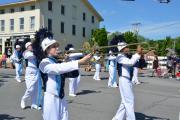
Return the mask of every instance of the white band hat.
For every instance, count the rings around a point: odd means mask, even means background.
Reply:
[[[110,54],[114,53],[110,50],[109,53]]]
[[[70,51],[76,50],[73,48],[69,48],[69,52]]]
[[[117,47],[119,51],[120,51],[126,47],[127,47],[127,43],[123,42],[119,42],[118,45],[118,47]]]
[[[32,46],[32,43],[31,42],[27,42],[25,45],[26,50],[31,44]]]
[[[49,46],[50,46],[55,43],[57,43],[57,41],[53,39],[46,38],[42,41],[41,46],[44,52]]]
[[[16,45],[15,48],[18,49],[16,48],[21,48],[20,45]]]

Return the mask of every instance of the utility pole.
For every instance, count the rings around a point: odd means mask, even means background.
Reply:
[[[139,26],[142,24],[139,22],[135,23],[133,23],[132,26],[132,30],[134,33],[134,34],[138,35],[139,31]]]

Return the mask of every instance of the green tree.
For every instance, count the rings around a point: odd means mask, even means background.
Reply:
[[[180,57],[180,37],[178,37],[174,39],[176,44],[175,49],[178,56]]]
[[[109,40],[107,41],[111,41],[114,37],[122,34],[121,32],[113,32],[115,33],[110,33],[112,34],[108,35],[107,39]]]
[[[100,28],[102,29],[96,29],[93,34],[92,39],[93,42],[95,42],[100,46],[104,46],[108,45],[107,33],[105,28]]]
[[[138,42],[137,37],[133,32],[127,31],[129,32],[126,32],[123,34],[126,41],[126,43],[137,43]]]
[[[164,39],[153,41],[149,41],[149,43],[150,45],[155,47],[157,49],[155,49],[157,53],[157,55],[164,56],[166,56],[167,52],[166,50],[167,48],[171,48],[172,50],[173,39],[169,36],[168,36]]]
[[[138,42],[137,37],[137,35],[132,32],[128,31],[129,32],[126,32],[123,34],[125,39],[125,42],[129,44],[133,43],[137,43]],[[136,47],[138,46],[129,46],[129,48],[134,49],[138,48]]]

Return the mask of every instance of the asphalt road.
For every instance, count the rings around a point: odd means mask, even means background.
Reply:
[[[173,79],[166,79],[150,77],[147,75],[151,72],[147,71],[146,70],[146,74],[140,75],[139,79],[143,84],[134,86],[135,98],[135,103],[136,119],[139,120],[179,120],[180,108],[180,81]],[[121,97],[120,99],[119,89],[115,88],[108,88],[107,83],[108,73],[101,72],[102,81],[95,81],[92,79],[93,75],[93,72],[82,72],[81,81],[78,92],[78,96],[74,98],[67,96],[66,97],[68,104],[69,116],[69,120],[111,120],[118,108],[120,103]],[[20,102],[21,98],[24,93],[25,89],[25,82],[17,83],[14,78],[15,76],[15,71],[8,69],[0,69],[0,120],[42,120],[42,111],[31,110],[29,107],[23,111],[20,107]],[[68,79],[66,82],[66,96],[68,93]]]

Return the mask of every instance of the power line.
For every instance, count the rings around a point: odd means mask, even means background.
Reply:
[[[171,1],[169,0],[154,0],[157,1],[160,3],[169,3]],[[120,1],[125,1],[134,2],[136,0],[122,0]]]
[[[161,26],[152,28],[144,31],[144,32],[156,30],[164,28],[169,27],[176,25],[180,25],[180,22],[176,22],[178,23],[173,23]]]

